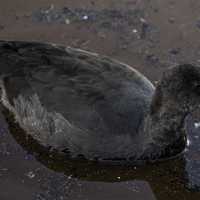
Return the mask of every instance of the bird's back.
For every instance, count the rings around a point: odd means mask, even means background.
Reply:
[[[114,157],[117,153],[120,157],[131,154],[135,147],[131,143],[137,144],[139,139],[138,134],[140,126],[145,115],[148,111],[154,90],[153,85],[143,76],[140,73],[126,65],[102,56],[76,49],[32,42],[8,42],[0,41],[0,73],[3,74],[3,86],[6,93],[6,97],[10,104],[15,110],[16,117],[23,128],[43,144],[52,146],[62,149],[68,148],[73,155],[83,154],[87,157]]]

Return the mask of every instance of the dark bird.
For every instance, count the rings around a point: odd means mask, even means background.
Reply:
[[[199,106],[200,98],[200,67],[187,64],[172,67],[167,70],[158,84],[155,88],[151,82],[136,70],[129,66],[118,61],[97,54],[74,48],[35,42],[5,41],[0,41],[0,72],[1,102],[14,116],[16,121],[23,130],[42,145],[61,151],[68,151],[71,157],[75,158],[81,155],[90,160],[123,160],[127,161],[146,160],[157,160],[177,155],[184,150],[186,142],[186,133],[184,123],[186,116],[194,109]]]

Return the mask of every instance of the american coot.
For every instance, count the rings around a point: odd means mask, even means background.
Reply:
[[[200,67],[188,64],[172,67],[165,72],[156,89],[150,81],[137,71],[129,66],[104,56],[78,49],[50,44],[46,44],[34,42],[6,41],[0,41],[1,103],[14,114],[16,121],[25,132],[30,135],[42,145],[61,151],[68,151],[72,159],[82,154],[86,159],[111,160],[125,160],[129,161],[142,160],[156,160],[173,156],[183,151],[186,141],[184,122],[186,115],[200,103]]]

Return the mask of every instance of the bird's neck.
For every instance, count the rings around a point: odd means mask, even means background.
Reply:
[[[168,99],[163,99],[157,94],[156,98],[153,99],[149,115],[148,113],[143,123],[143,132],[145,139],[144,138],[143,148],[144,156],[148,157],[151,159],[157,158],[161,158],[173,156],[183,151],[185,147],[186,142],[185,123],[185,118],[188,113],[187,112],[182,105],[178,105],[178,103]]]

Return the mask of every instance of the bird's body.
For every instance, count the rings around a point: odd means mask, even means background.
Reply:
[[[146,119],[149,119],[155,89],[151,82],[138,72],[129,66],[103,56],[81,50],[68,47],[67,48],[54,45],[31,42],[8,42],[0,41],[0,48],[1,83],[2,93],[1,97],[3,105],[7,107],[15,116],[16,120],[23,129],[41,144],[45,146],[50,146],[61,151],[68,150],[73,158],[82,155],[88,159],[103,159],[107,160],[122,159],[137,159],[144,158],[148,148],[145,148],[154,141],[154,134],[147,133]]]

